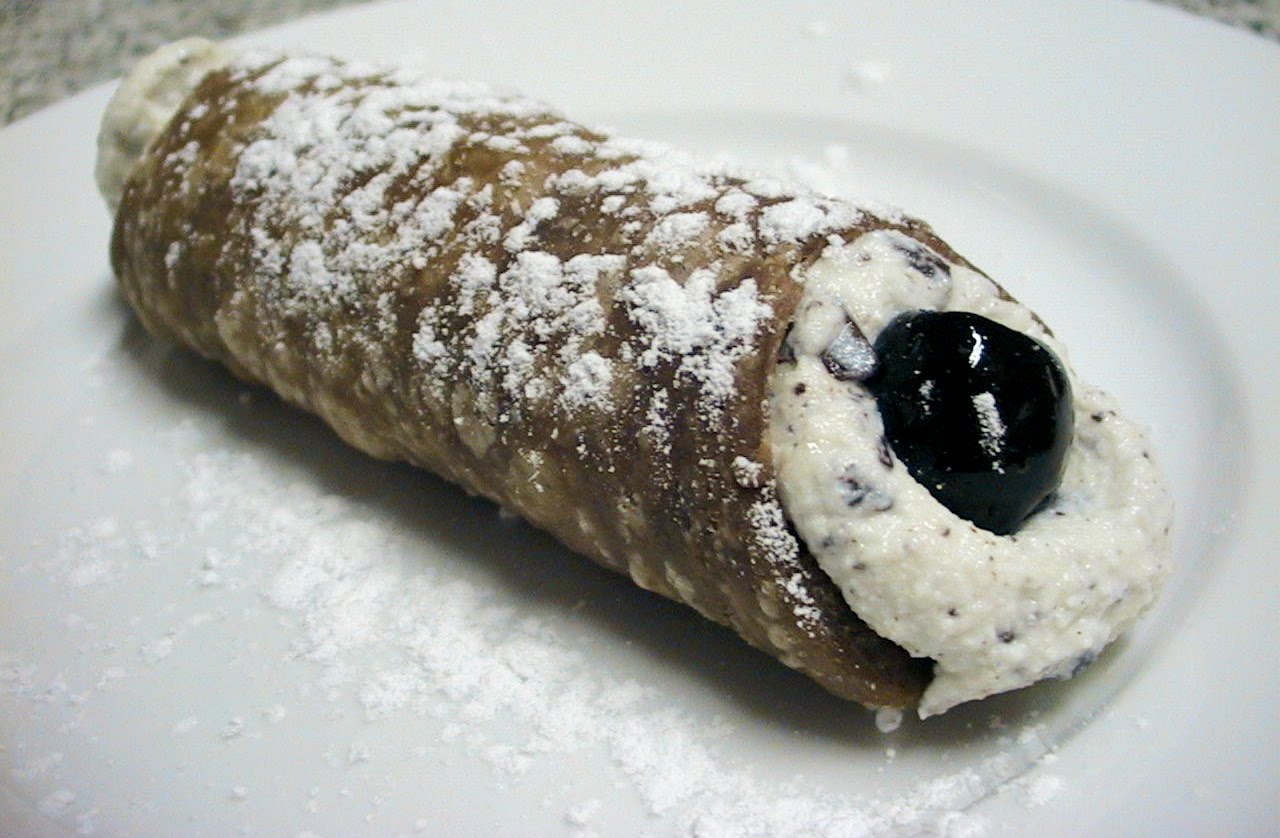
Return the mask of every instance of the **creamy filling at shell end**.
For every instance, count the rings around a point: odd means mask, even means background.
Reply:
[[[832,245],[804,276],[805,291],[783,356],[771,380],[771,439],[781,498],[794,527],[855,612],[875,630],[916,656],[934,659],[935,676],[918,709],[925,718],[967,701],[1077,672],[1151,606],[1167,574],[1172,504],[1142,431],[1118,412],[1110,396],[1077,380],[1066,364],[1064,349],[1023,305],[1002,298],[993,282],[975,271],[949,262],[923,244],[897,231],[876,231],[843,245]],[[1035,339],[1059,357],[1070,379],[1075,426],[1060,488],[1011,535],[996,535],[953,513],[913,477],[887,440],[877,400],[859,377],[877,363],[872,347],[885,327],[901,315],[922,310],[973,312]],[[834,351],[842,371],[854,369],[854,376],[832,374]]]
[[[122,81],[106,108],[98,139],[98,153],[95,175],[99,189],[113,214],[118,207],[127,179],[150,142],[161,133],[188,94],[196,88],[205,75],[230,63],[236,53],[220,44],[201,38],[188,38],[165,45],[141,60]]]

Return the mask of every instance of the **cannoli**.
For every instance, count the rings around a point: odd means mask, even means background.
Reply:
[[[703,614],[838,695],[875,708],[917,708],[922,716],[1045,678],[1072,675],[1149,608],[1167,571],[1171,504],[1142,432],[1069,368],[1063,348],[1041,321],[916,219],[826,196],[572,122],[545,105],[475,84],[433,80],[405,70],[312,57],[235,52],[193,40],[162,49],[125,80],[108,109],[100,139],[99,184],[116,214],[110,257],[124,295],[151,333],[180,342],[321,417],[344,439],[372,456],[420,465],[546,530],[577,552]]]

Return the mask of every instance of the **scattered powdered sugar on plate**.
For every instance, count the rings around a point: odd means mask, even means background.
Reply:
[[[853,92],[866,93],[882,86],[892,77],[892,64],[886,61],[876,60],[865,60],[851,65],[844,78],[845,86]]]
[[[358,498],[339,495],[249,445],[220,448],[200,426],[184,422],[160,449],[182,469],[182,493],[171,499],[182,531],[155,533],[153,524],[99,517],[68,529],[45,571],[90,595],[109,597],[123,584],[145,584],[153,561],[187,561],[204,608],[166,613],[169,628],[157,634],[137,628],[134,660],[151,673],[182,664],[190,633],[214,619],[237,590],[254,592],[283,622],[292,638],[284,664],[299,682],[298,694],[335,706],[353,702],[373,729],[421,716],[439,723],[438,743],[422,742],[420,748],[455,747],[491,772],[498,791],[547,773],[587,752],[605,756],[621,786],[635,794],[663,834],[718,838],[764,836],[980,835],[981,822],[962,814],[963,809],[1021,768],[1016,752],[1039,741],[1028,733],[991,758],[956,763],[948,773],[918,782],[905,793],[853,795],[833,792],[818,778],[773,779],[726,747],[739,732],[732,723],[712,722],[656,687],[600,667],[585,647],[554,620],[522,611],[500,592],[461,575],[448,561],[432,561],[432,548]],[[309,710],[276,704],[176,710],[154,722],[164,740],[212,739],[229,748],[244,740],[286,735],[280,725]],[[96,817],[90,792],[61,778],[62,756],[31,757],[25,782],[44,785],[48,812],[65,820]],[[611,809],[596,797],[570,794],[559,804],[566,835],[609,835]],[[358,741],[332,746],[326,758],[333,767],[404,770],[393,758]],[[63,685],[59,693],[83,707],[135,672],[118,666],[113,675],[97,672],[89,686]],[[222,805],[244,807],[261,796],[254,784],[235,777],[208,790]],[[15,661],[5,666],[0,688],[46,703],[51,691],[29,681]],[[1019,790],[1033,806],[1057,793],[1051,780]],[[318,790],[297,803],[298,812],[317,812]],[[212,568],[224,575],[224,584],[203,586],[200,576]],[[112,569],[98,575],[79,570],[87,562]],[[94,468],[95,480],[123,480]],[[369,790],[371,807],[388,792]]]
[[[386,558],[413,549],[400,534],[364,520],[352,503],[298,484],[279,486],[267,465],[250,455],[201,451],[190,460],[186,498],[201,527],[234,529],[234,550],[255,554],[255,563],[273,568],[261,584],[266,601],[296,618],[295,655],[320,665],[319,685],[325,690],[353,691],[370,721],[384,720],[403,709],[448,719],[442,738],[464,742],[469,752],[508,780],[526,774],[547,757],[603,747],[654,814],[666,814],[725,797],[762,796],[747,771],[724,765],[716,756],[715,742],[727,732],[706,729],[679,709],[665,705],[653,689],[594,671],[581,653],[546,622],[516,613],[491,592],[430,565],[407,574]],[[516,738],[498,729],[513,720],[520,722]]]
[[[1022,784],[1025,789],[1027,805],[1033,807],[1044,806],[1059,795],[1064,785],[1061,776],[1050,774],[1041,774]]]
[[[73,804],[77,798],[73,791],[63,788],[49,793],[40,800],[37,807],[41,813],[51,817],[59,814]]]
[[[878,708],[875,717],[875,722],[877,729],[884,733],[890,733],[896,730],[901,726],[903,719],[903,713],[900,708]]]
[[[107,473],[113,474],[124,471],[130,467],[134,461],[134,455],[128,450],[116,448],[109,451],[106,456],[102,469]]]

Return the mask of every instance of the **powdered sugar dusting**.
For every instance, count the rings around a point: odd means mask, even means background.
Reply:
[[[717,275],[713,270],[696,270],[682,286],[668,272],[660,267],[650,266],[632,271],[633,282],[619,293],[619,298],[627,307],[628,315],[640,330],[642,343],[640,362],[644,367],[653,367],[664,361],[678,360],[678,375],[698,383],[705,409],[716,412],[734,391],[735,363],[747,353],[762,324],[772,313],[772,309],[758,298],[754,281],[746,280],[737,287],[718,295],[714,293]]]
[[[458,373],[467,380],[482,413],[495,426],[511,417],[497,403],[535,404],[553,397],[560,409],[608,408],[611,359],[595,347],[606,321],[594,298],[597,283],[618,285],[617,297],[641,331],[640,344],[623,347],[648,367],[672,363],[682,384],[696,387],[708,422],[719,422],[721,407],[734,392],[736,364],[751,351],[771,308],[750,276],[729,289],[718,287],[720,264],[683,271],[685,256],[708,248],[729,254],[788,246],[854,224],[864,215],[858,207],[763,178],[750,178],[723,164],[696,161],[662,144],[588,132],[530,100],[496,95],[481,85],[436,80],[401,71],[311,57],[289,58],[254,53],[233,64],[233,77],[281,100],[239,155],[231,186],[236,198],[253,208],[245,236],[251,239],[262,330],[284,334],[301,325],[310,337],[315,362],[336,356],[342,346],[363,346],[361,362],[376,371],[396,364],[380,334],[390,330],[394,304],[334,333],[330,313],[367,309],[403,264],[423,271],[464,244],[446,295],[421,307],[410,351],[421,368],[425,392],[443,398],[442,376]],[[553,230],[569,231],[579,220],[562,216],[564,199],[592,194],[602,212],[623,218],[624,253],[594,252],[586,246],[572,259],[545,245]],[[442,166],[462,149],[480,146],[509,156],[495,182],[481,183],[465,176],[440,181]],[[543,146],[574,163],[536,184],[524,183]],[[465,348],[464,368],[449,367],[457,343]],[[500,244],[503,258],[494,263],[479,250]]]
[[[513,265],[499,276],[494,265],[482,257],[465,256],[450,281],[458,291],[447,305],[429,304],[421,313],[414,343],[416,357],[424,363],[428,380],[441,381],[447,376],[463,374],[478,394],[488,392],[491,381],[498,380],[504,392],[523,401],[534,402],[556,395],[559,406],[571,412],[588,405],[604,410],[610,405],[611,361],[583,347],[585,340],[604,332],[605,319],[595,291],[602,278],[619,272],[623,260],[619,256],[582,254],[563,262],[551,253],[529,250],[518,253]],[[463,325],[455,328],[455,339],[465,346],[461,369],[440,339],[437,328],[443,319],[467,318]],[[566,370],[557,382],[547,379],[548,360],[558,359]],[[495,422],[503,423],[503,417],[495,414]]]
[[[612,369],[610,361],[595,353],[588,351],[569,365],[567,379],[563,390],[558,397],[562,406],[568,411],[572,412],[584,406],[595,406],[602,409],[608,406],[610,388],[612,381]]]

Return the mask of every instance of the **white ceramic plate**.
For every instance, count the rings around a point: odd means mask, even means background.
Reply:
[[[1138,630],[1074,683],[1041,686],[881,735],[870,719],[692,615],[629,586],[425,475],[365,460],[319,426],[181,352],[152,344],[114,297],[107,259],[108,218],[92,187],[93,139],[108,87],[87,92],[0,132],[0,825],[4,835],[785,834],[1253,834],[1277,831],[1277,527],[1268,502],[1280,492],[1275,390],[1280,184],[1280,54],[1274,45],[1146,3],[930,3],[619,4],[382,3],[297,22],[246,40],[365,58],[408,57],[443,75],[489,79],[551,100],[577,118],[803,175],[830,189],[892,201],[931,221],[953,244],[1040,312],[1071,346],[1075,365],[1151,426],[1178,500],[1177,572],[1160,607]]]

